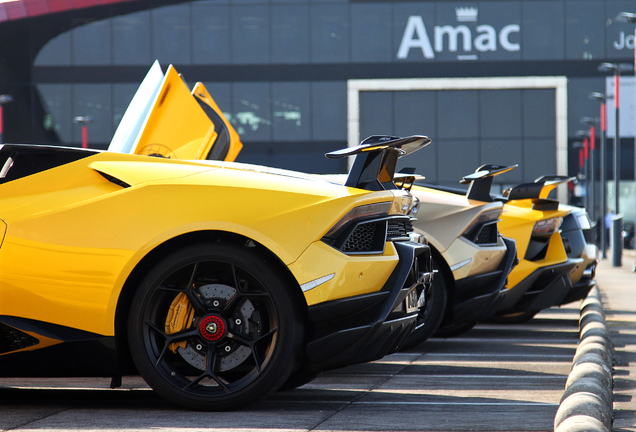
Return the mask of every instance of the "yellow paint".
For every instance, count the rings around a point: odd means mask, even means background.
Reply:
[[[129,274],[144,256],[169,239],[191,232],[210,230],[228,231],[245,236],[266,247],[291,269],[299,284],[336,272],[335,278],[309,294],[310,304],[379,290],[399,259],[390,242],[384,255],[362,256],[347,256],[319,241],[332,225],[356,206],[391,201],[396,209],[403,203],[402,193],[394,191],[369,192],[324,182],[248,170],[241,164],[176,161],[145,156],[104,152],[30,176],[0,185],[0,216],[6,229],[0,255],[0,314],[39,320],[109,336],[114,334],[114,316],[120,292]],[[108,181],[98,171],[120,178],[133,186],[124,188]]]
[[[362,255],[348,256],[320,241],[312,244],[295,263],[288,267],[301,285],[324,276],[335,273],[335,277],[323,284],[304,293],[308,306],[331,300],[379,291],[399,261],[398,255],[393,244],[388,241],[383,255]]]

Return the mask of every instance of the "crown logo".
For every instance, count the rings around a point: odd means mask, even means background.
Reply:
[[[458,22],[473,22],[477,21],[478,17],[478,9],[475,7],[455,7],[456,14],[456,18]]]

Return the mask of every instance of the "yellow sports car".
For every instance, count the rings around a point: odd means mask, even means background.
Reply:
[[[551,191],[561,184],[574,179],[563,176],[544,176],[531,183],[520,184],[504,192],[503,196],[496,200],[504,203],[499,229],[503,235],[516,240],[520,262],[508,275],[508,291],[493,320],[498,322],[515,323],[527,321],[543,309],[577,300],[583,298],[594,284],[593,275],[596,263],[596,249],[594,245],[587,244],[582,228],[587,220],[587,215],[584,210],[560,204],[556,201],[548,198]],[[471,188],[479,187],[489,191],[490,184],[480,186],[481,179],[473,179]],[[489,199],[494,200],[486,191],[481,199],[485,201]],[[515,166],[500,168],[509,170]],[[571,214],[575,210],[579,217]],[[483,170],[483,165],[476,172]],[[588,222],[587,229],[591,229]]]
[[[420,202],[420,209],[414,222],[415,231],[423,235],[428,239],[437,273],[427,294],[427,303],[420,310],[418,325],[405,344],[406,348],[417,345],[432,336],[445,337],[463,333],[471,328],[479,321],[492,317],[497,311],[505,297],[507,276],[516,262],[516,245],[514,240],[501,236],[497,228],[503,204],[499,202],[487,202],[481,196],[482,191],[473,186],[466,196],[464,190],[460,194],[444,190],[436,186],[424,186],[414,185],[410,191]],[[493,165],[467,177],[466,182],[470,182],[479,178],[489,192],[493,177],[514,168]]]
[[[122,375],[139,373],[159,395],[185,408],[218,411],[240,407],[286,384],[291,386],[320,371],[380,358],[399,349],[416,324],[419,307],[425,302],[425,288],[433,277],[429,246],[411,241],[411,216],[416,203],[408,191],[397,188],[392,180],[397,159],[430,143],[423,135],[399,139],[376,137],[355,148],[331,153],[329,157],[357,156],[345,186],[284,171],[229,162],[173,160],[168,152],[182,146],[201,149],[201,136],[187,137],[173,148],[168,141],[145,152],[163,158],[132,154],[154,142],[144,141],[146,114],[126,134],[118,133],[120,152],[28,145],[3,145],[0,153],[0,376],[111,376],[116,387]],[[213,152],[221,132],[206,107],[198,107],[212,124],[206,134]],[[174,86],[160,87],[153,100],[156,106],[169,98]],[[228,134],[227,154],[232,147]]]

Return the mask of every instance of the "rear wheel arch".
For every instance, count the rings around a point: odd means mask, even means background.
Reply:
[[[431,253],[434,261],[434,267],[437,271],[434,277],[440,277],[444,278],[444,282],[447,289],[447,298],[446,309],[442,325],[446,322],[451,319],[453,311],[455,288],[455,280],[452,272],[448,264],[442,255],[433,245],[429,245],[431,249]]]
[[[284,263],[272,252],[261,244],[242,235],[223,231],[199,231],[184,234],[169,240],[159,245],[140,260],[128,277],[118,298],[115,316],[115,339],[119,368],[123,375],[137,372],[133,364],[128,346],[127,325],[131,302],[139,285],[154,265],[175,251],[198,243],[215,243],[219,242],[228,243],[248,248],[257,254],[269,264],[280,277],[284,279],[287,287],[298,287],[298,289],[288,289],[290,296],[299,309],[302,319],[306,321],[307,315],[307,304],[297,281]]]

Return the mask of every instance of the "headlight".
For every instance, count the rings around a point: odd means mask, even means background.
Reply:
[[[378,203],[359,206],[351,210],[332,227],[326,235],[326,237],[335,237],[339,232],[343,228],[351,222],[355,220],[368,219],[366,218],[387,216],[392,206],[392,202],[381,202],[383,203]]]
[[[532,231],[532,235],[541,236],[551,235],[559,229],[563,220],[562,216],[561,217],[553,218],[539,221],[535,223]]]

